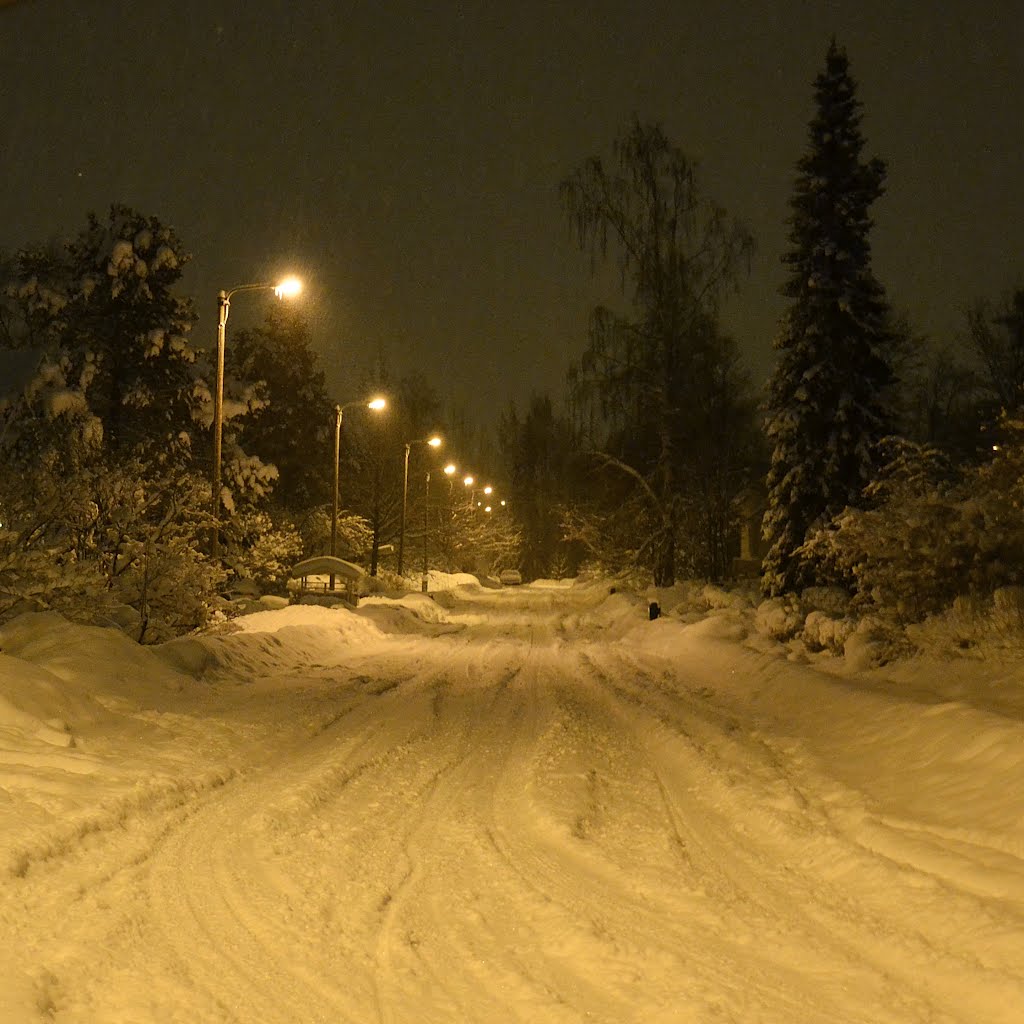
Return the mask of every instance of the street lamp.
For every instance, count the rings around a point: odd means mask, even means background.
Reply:
[[[443,442],[439,436],[435,435],[428,438],[417,439],[404,443],[404,462],[403,497],[400,527],[399,545],[397,570],[400,577],[403,573],[404,559],[404,542],[406,523],[408,488],[408,472],[410,452],[413,445],[424,444],[437,449]]]
[[[340,447],[341,430],[344,410],[358,406],[363,406],[374,411],[381,411],[387,406],[384,398],[379,397],[369,400],[362,400],[336,405],[335,412],[334,460],[333,475],[333,502],[331,528],[331,538],[330,553],[332,557],[337,557],[337,536],[339,505]],[[329,579],[329,589],[333,591],[335,587],[335,575],[331,573]]]
[[[444,530],[440,532],[446,569],[451,572],[452,564],[452,545],[453,495],[454,475],[457,471],[457,466],[453,463],[449,463],[444,468],[444,472],[448,478],[448,499],[445,514]]]
[[[291,298],[299,294],[302,288],[301,281],[295,277],[288,277],[277,283],[261,283],[241,285],[218,293],[218,314],[216,380],[214,399],[214,446],[212,480],[213,532],[211,542],[211,556],[214,561],[219,560],[220,554],[221,470],[222,454],[224,361],[226,326],[230,309],[230,299],[234,294],[245,291],[273,290],[278,298]]]
[[[429,508],[429,493],[430,473],[429,466],[425,475],[424,509],[423,522],[423,568],[421,584],[422,593],[426,593],[428,589],[428,577],[429,573],[428,566]],[[451,475],[455,472],[457,467],[450,463],[445,466],[443,471],[449,478],[449,485],[451,485]]]

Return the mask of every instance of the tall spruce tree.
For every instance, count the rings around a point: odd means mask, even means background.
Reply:
[[[822,582],[812,559],[801,548],[808,536],[845,507],[862,505],[863,489],[875,473],[878,440],[892,431],[895,334],[885,292],[871,270],[869,206],[884,192],[885,166],[878,158],[863,161],[860,107],[845,51],[832,39],[824,72],[815,80],[816,113],[809,126],[809,149],[798,163],[789,234],[791,249],[782,259],[792,272],[781,293],[793,300],[774,343],[779,356],[769,387],[767,433],[772,450],[764,533],[771,546],[764,563],[763,590],[772,595]]]

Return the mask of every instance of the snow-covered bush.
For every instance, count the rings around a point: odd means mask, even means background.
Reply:
[[[835,654],[843,653],[845,643],[857,628],[857,622],[849,618],[834,618],[822,611],[813,610],[806,616],[800,638],[807,648],[813,651],[827,650]]]
[[[0,459],[0,503],[5,527],[0,538],[0,617],[9,617],[26,608],[53,609],[75,621],[131,628],[136,639],[155,639],[204,624],[220,572],[201,555],[200,542],[209,523],[209,487],[204,477],[191,471],[191,449],[186,440],[118,454],[107,446],[105,429],[92,429],[98,418],[84,402],[50,401],[70,378],[70,361],[47,362],[22,395],[4,410]],[[72,391],[88,387],[83,374],[74,380]],[[135,616],[125,614],[125,605],[134,608]]]
[[[757,606],[755,613],[755,630],[761,635],[777,641],[784,642],[796,637],[803,627],[805,619],[805,614],[798,599],[793,594],[780,597],[766,599]]]
[[[816,611],[822,612],[831,617],[842,618],[846,616],[850,608],[851,597],[848,592],[838,587],[810,587],[801,591],[800,598],[803,607]]]
[[[712,609],[724,609],[745,610],[751,607],[751,600],[746,594],[733,589],[727,590],[717,585],[707,584],[701,588],[701,594],[708,607]]]
[[[303,543],[299,532],[287,517],[279,516],[275,520],[266,512],[250,509],[234,516],[228,524],[226,558],[240,577],[256,581],[262,589],[276,591],[283,589],[292,568],[303,556]]]
[[[0,618],[8,618],[29,607],[59,611],[73,621],[124,627],[134,621],[123,612],[126,604],[138,613],[134,639],[153,641],[204,625],[221,571],[202,557],[199,537],[205,524],[209,490],[205,482],[176,463],[146,464],[136,458],[111,467],[96,459],[83,459],[80,451],[78,461],[52,453],[33,466],[31,472],[12,472],[8,465],[0,475],[0,490],[7,525],[0,535]]]
[[[1024,635],[1024,586],[1009,586],[996,589],[993,595],[993,619],[997,628],[1007,632],[1012,632]]]
[[[962,594],[989,594],[998,587],[1018,583],[1024,570],[1024,458],[1019,449],[998,452],[992,462],[957,477],[939,451],[902,441],[893,447],[893,456],[882,476],[865,491],[874,506],[866,509],[848,509],[809,540],[805,548],[836,575],[852,578],[856,589],[855,608],[892,615],[900,622],[914,622],[950,606]]]
[[[989,600],[979,595],[961,596],[951,607],[907,627],[908,638],[919,648],[944,657],[965,656],[983,658],[993,653],[1011,651],[1017,654],[1024,650],[1024,588],[1014,586],[997,589]]]
[[[854,671],[865,671],[891,662],[912,652],[912,646],[903,630],[890,621],[874,616],[866,616],[857,623],[856,627],[843,643],[843,651],[847,665]]]
[[[365,595],[377,595],[404,591],[407,587],[406,581],[395,572],[389,570],[379,569],[376,576],[364,576],[361,581],[361,592]]]
[[[332,511],[329,506],[316,506],[306,511],[298,520],[297,526],[302,542],[303,557],[314,557],[330,553]],[[371,549],[373,538],[372,526],[364,517],[340,510],[337,522],[337,549],[340,557],[347,559],[360,558]]]

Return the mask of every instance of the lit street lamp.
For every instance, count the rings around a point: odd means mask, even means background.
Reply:
[[[421,589],[424,594],[428,589],[428,545],[429,523],[429,494],[430,472],[429,467],[425,474],[424,508],[423,517],[423,567],[421,583]]]
[[[423,522],[423,568],[421,584],[422,592],[426,593],[428,589],[428,577],[429,573],[428,566],[429,508],[429,493],[430,471],[428,467],[425,476],[424,509]],[[444,472],[449,478],[449,487],[451,490],[451,477],[457,467],[450,463],[444,467]]]
[[[454,475],[457,471],[457,466],[453,463],[448,463],[443,470],[448,479],[448,494],[445,515],[444,529],[439,534],[443,548],[445,567],[450,571],[452,567],[452,541],[453,495]]]
[[[241,285],[218,293],[218,318],[216,368],[216,381],[214,399],[214,447],[212,476],[213,532],[211,542],[211,556],[214,561],[219,560],[220,554],[221,472],[222,452],[224,360],[226,327],[230,309],[230,300],[233,295],[241,291],[273,290],[278,298],[290,298],[299,294],[303,285],[297,277],[288,277],[277,284],[267,283]]]
[[[386,406],[386,400],[379,397],[368,401],[355,401],[335,406],[335,415],[334,460],[333,475],[333,504],[332,513],[330,553],[332,557],[337,557],[337,536],[339,505],[340,447],[340,442],[343,414],[346,409],[358,406],[363,406],[374,411],[382,411]],[[329,579],[329,589],[333,591],[335,587],[335,575],[331,573]]]
[[[411,446],[418,444],[424,444],[437,449],[442,443],[442,439],[435,435],[430,437],[406,442],[404,446],[404,468],[402,512],[400,526],[398,561],[397,569],[399,577],[403,575],[404,557],[404,544],[406,521],[408,490],[408,471]]]

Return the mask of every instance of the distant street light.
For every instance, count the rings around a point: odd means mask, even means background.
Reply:
[[[337,537],[339,506],[340,446],[341,429],[344,411],[349,408],[363,406],[374,411],[382,411],[386,406],[386,400],[378,397],[371,400],[361,400],[335,406],[334,470],[333,475],[333,504],[332,513],[330,553],[332,557],[337,557]],[[329,589],[333,591],[335,587],[335,575],[331,573],[329,579]]]
[[[397,570],[399,576],[403,576],[404,558],[404,543],[406,524],[408,489],[408,472],[410,452],[413,445],[422,444],[435,448],[439,447],[442,443],[442,439],[435,435],[428,438],[417,439],[404,443],[404,462],[403,497],[400,527],[399,545]]]
[[[429,467],[425,474],[424,508],[423,519],[423,567],[421,583],[421,589],[423,593],[427,593],[428,589],[428,545],[429,523],[428,512],[429,514],[429,494],[430,472]]]
[[[212,483],[213,532],[211,542],[211,558],[217,562],[220,557],[221,470],[222,454],[224,364],[226,325],[229,314],[231,296],[243,291],[273,290],[278,298],[291,298],[299,294],[302,288],[301,281],[295,277],[287,277],[276,284],[264,283],[242,285],[218,292],[218,318],[216,380],[214,399],[214,445]]]
[[[423,525],[423,568],[421,584],[422,593],[427,593],[429,572],[428,568],[429,506],[429,494],[430,472],[428,467],[425,476],[424,508]],[[452,477],[457,468],[454,464],[450,463],[444,467],[443,472],[449,477],[449,495],[451,491]]]
[[[453,495],[454,475],[457,471],[457,467],[454,463],[450,463],[444,467],[444,472],[448,478],[448,493],[445,514],[444,530],[440,531],[446,568],[450,571],[452,567],[452,531],[453,509]]]

